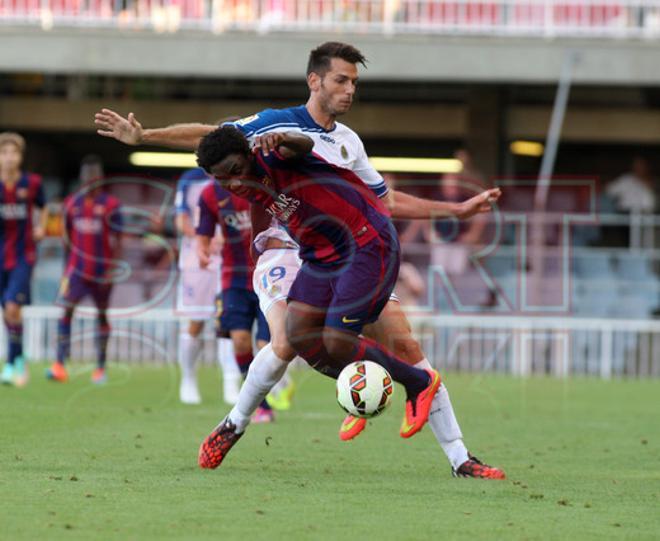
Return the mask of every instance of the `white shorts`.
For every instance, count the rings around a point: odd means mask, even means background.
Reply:
[[[298,248],[267,249],[259,258],[253,276],[253,288],[258,297],[261,311],[265,316],[275,302],[287,299],[289,291],[302,264],[301,260],[298,255]]]
[[[216,265],[215,268],[199,269],[201,268],[189,268],[180,270],[179,282],[177,290],[177,313],[193,320],[203,320],[213,316],[216,312],[215,300],[216,296],[220,291],[220,270]]]

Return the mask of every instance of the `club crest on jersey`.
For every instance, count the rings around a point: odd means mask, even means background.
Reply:
[[[97,215],[102,215],[105,213],[105,209],[103,205],[99,204],[95,204],[93,209],[93,213]]]
[[[240,119],[234,123],[241,126],[243,126],[259,118],[259,114],[256,114]]]
[[[262,183],[264,186],[271,187],[273,184],[273,182],[271,178],[267,176],[266,176],[264,177],[263,178]]]
[[[342,145],[340,150],[342,158],[346,160],[347,159],[349,158],[348,152],[345,146],[343,145]]]
[[[277,198],[266,210],[270,215],[283,222],[287,222],[300,205],[300,201],[292,197],[287,196],[284,194],[279,194]]]

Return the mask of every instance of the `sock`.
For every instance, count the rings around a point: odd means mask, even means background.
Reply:
[[[237,379],[240,375],[239,368],[235,356],[232,340],[229,338],[217,338],[217,345],[218,358],[224,378],[232,377]]]
[[[247,375],[251,365],[253,361],[253,356],[252,352],[242,354],[236,354],[236,359],[240,372],[245,376]],[[264,409],[270,410],[272,409],[265,399],[265,395],[264,395],[259,406]],[[245,381],[243,385],[245,385]]]
[[[57,360],[57,362],[64,365],[70,354],[71,332],[71,318],[66,317],[62,317],[58,322]]]
[[[97,334],[96,338],[97,354],[97,364],[98,368],[103,369],[105,368],[106,360],[107,347],[110,335],[111,328],[107,321],[99,321],[97,324]]]
[[[23,327],[22,323],[16,324],[10,323],[5,319],[5,325],[7,330],[8,340],[8,351],[7,362],[9,365],[13,365],[16,358],[22,355],[23,351],[23,346],[22,342],[23,334]]]
[[[179,363],[183,379],[190,378],[195,376],[195,364],[196,362],[202,347],[202,341],[201,337],[193,337],[186,332],[181,334],[179,338]]]
[[[351,362],[362,360],[369,360],[377,363],[387,370],[395,381],[401,384],[406,388],[407,398],[410,399],[415,397],[420,392],[429,385],[429,376],[425,371],[411,366],[398,359],[384,349],[374,341],[363,337],[359,337],[359,343],[355,348],[353,354],[349,360]]]
[[[284,391],[290,384],[292,380],[291,376],[289,374],[287,370],[285,372],[278,382],[274,385],[270,391],[270,394],[275,395],[275,396]]]
[[[442,383],[432,402],[428,423],[433,433],[446,455],[450,463],[455,470],[457,468],[469,458],[467,449],[463,441],[463,436],[452,406],[446,386]],[[414,366],[422,369],[431,368],[429,361],[425,358]]]
[[[244,431],[250,421],[250,417],[263,402],[265,397],[284,374],[288,366],[287,362],[277,357],[273,351],[270,343],[259,351],[250,365],[245,381],[240,391],[238,401],[229,414],[230,421],[236,425],[236,431],[239,433]]]

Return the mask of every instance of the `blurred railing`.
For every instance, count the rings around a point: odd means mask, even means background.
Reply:
[[[37,25],[47,30],[56,27],[139,29],[167,32],[182,30],[199,30],[218,33],[227,31],[286,32],[349,31],[374,34],[462,34],[547,37],[558,36],[643,38],[656,38],[660,33],[660,0],[449,0],[119,0],[0,0],[0,25]]]
[[[411,322],[428,358],[440,369],[467,372],[494,372],[524,376],[539,374],[566,377],[573,375],[586,375],[608,379],[614,377],[660,377],[660,321],[584,319],[545,317],[461,316],[439,316],[411,315]],[[112,335],[109,345],[108,357],[112,362],[165,364],[176,362],[177,343],[182,321],[171,310],[152,310],[147,313],[121,318],[112,318]],[[27,307],[24,312],[26,356],[32,360],[52,360],[57,342],[57,321],[61,311],[55,307]],[[72,347],[73,361],[93,362],[95,356],[94,342],[95,322],[93,313],[87,312],[74,320]],[[202,358],[205,363],[214,363],[216,358],[215,336],[208,328]],[[0,341],[4,341],[4,329],[0,327]]]

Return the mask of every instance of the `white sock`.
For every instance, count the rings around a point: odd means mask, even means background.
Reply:
[[[446,455],[453,468],[457,468],[469,458],[467,449],[463,442],[463,436],[454,412],[446,387],[443,382],[440,387],[433,400],[428,421],[429,426]],[[432,368],[428,360],[424,359],[414,366],[418,368]]]
[[[236,361],[232,340],[229,338],[218,338],[217,340],[218,360],[223,373],[223,378],[240,378],[240,371]]]
[[[291,384],[292,379],[287,370],[276,384],[272,388],[270,392],[272,395],[276,396],[287,388]]]
[[[243,432],[249,423],[251,416],[268,393],[284,374],[289,364],[275,355],[269,343],[257,353],[252,362],[245,380],[239,394],[238,401],[228,415],[231,422],[236,425],[236,433]]]
[[[179,353],[178,358],[182,376],[183,379],[194,378],[196,374],[195,366],[202,347],[202,337],[194,337],[186,332],[181,334],[179,338]]]

